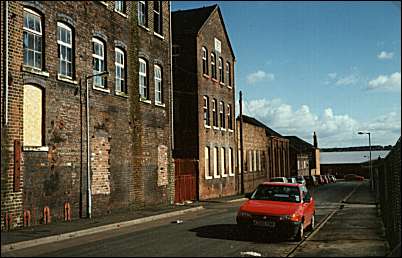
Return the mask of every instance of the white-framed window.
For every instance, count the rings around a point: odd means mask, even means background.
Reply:
[[[205,147],[205,162],[204,166],[205,168],[205,179],[210,179],[214,178],[210,175],[210,149],[209,147]]]
[[[211,53],[211,77],[214,79],[218,78],[216,76],[216,57],[214,53]]]
[[[229,130],[233,130],[233,122],[232,111],[232,107],[229,103],[227,106],[227,110],[228,124],[228,128]]]
[[[218,156],[218,147],[214,147],[214,153],[213,151],[214,159],[214,178],[219,178],[220,176],[218,172],[219,157]]]
[[[217,101],[218,100],[214,99],[212,101],[212,111],[213,121],[213,125],[214,127],[218,127],[218,115],[217,111],[218,113],[217,106]]]
[[[123,50],[119,48],[115,48],[115,71],[116,87],[116,91],[119,92],[127,93],[126,80],[125,58],[125,54]]]
[[[233,150],[234,149],[230,148],[228,150],[228,168],[229,176],[234,176],[233,163],[234,163]]]
[[[203,115],[204,125],[208,127],[210,126],[209,109],[209,97],[207,96],[203,96],[204,105],[203,106]]]
[[[155,89],[155,104],[159,104],[159,105],[163,104],[163,93],[162,74],[162,70],[160,66],[158,65],[154,65],[154,71]]]
[[[257,152],[255,149],[253,152],[253,171],[257,171]]]
[[[104,72],[106,67],[105,62],[105,47],[104,43],[100,40],[96,38],[92,38],[93,50],[93,55],[92,53],[93,61],[93,74],[96,74]],[[100,76],[94,76],[93,78],[93,82],[95,87],[106,88],[106,80],[104,77]]]
[[[220,57],[219,56],[218,63],[219,77],[219,81],[223,83],[224,83],[224,74],[223,59]]]
[[[59,58],[59,72],[58,70],[59,75],[72,79],[73,75],[73,40],[72,29],[64,23],[57,22],[57,42],[59,46],[58,50]]]
[[[220,156],[221,156],[220,160],[221,158],[221,176],[223,177],[227,177],[226,166],[226,149],[223,147],[221,147]]]
[[[42,61],[43,56],[42,55],[42,32],[41,15],[37,13],[30,9],[24,8],[24,13],[23,36],[23,45],[24,53],[23,51],[24,65],[41,70],[42,70]]]
[[[202,64],[203,74],[208,75],[208,52],[206,48],[204,47],[202,47]]]
[[[146,27],[148,27],[147,18],[147,5],[148,7],[147,1],[138,1],[138,21],[139,25]]]
[[[163,35],[162,22],[163,21],[162,16],[162,1],[154,1],[154,7],[153,11],[154,15],[154,32],[155,32],[160,35]]]
[[[253,154],[252,150],[250,150],[248,151],[249,157],[249,163],[248,161],[249,165],[249,171],[252,172],[253,170]]]
[[[225,106],[224,102],[221,101],[219,106],[220,118],[220,125],[221,129],[225,129]]]
[[[123,14],[125,14],[126,10],[126,5],[125,1],[115,1],[115,11],[119,12]]]
[[[258,168],[257,166],[258,170],[258,171],[262,171],[261,166],[261,152],[259,149],[257,152],[257,162]]]
[[[140,58],[139,61],[139,86],[140,98],[147,100],[149,96],[148,92],[148,88],[147,69],[147,63],[144,59]]]
[[[240,174],[242,172],[242,168],[241,165],[242,167],[241,160],[241,152],[242,151],[238,150],[238,155],[237,159],[238,163],[238,170]]]
[[[34,85],[26,84],[28,85],[24,85],[23,92],[24,90],[23,103],[23,136],[24,146],[35,147],[43,146],[44,142],[43,131],[43,103],[44,105],[43,96],[43,91],[41,88]]]
[[[226,62],[226,71],[227,85],[230,87],[232,85],[231,72],[231,66],[229,62]]]

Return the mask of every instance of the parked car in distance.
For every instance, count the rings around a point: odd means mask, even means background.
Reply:
[[[329,177],[327,175],[323,175],[323,179],[324,177],[325,184],[329,184],[330,182]]]
[[[246,195],[249,200],[244,203],[239,209],[236,218],[237,224],[246,230],[253,229],[258,229],[279,234],[283,234],[287,237],[294,237],[294,240],[299,241],[303,239],[304,229],[314,229],[315,225],[315,201],[308,191],[307,187],[301,184],[296,184],[272,182],[266,182],[259,185],[254,192]]]
[[[332,183],[336,183],[336,179],[334,175],[329,175],[330,179]]]
[[[344,180],[347,181],[362,181],[365,179],[363,178],[365,177],[354,174],[348,174],[344,176]]]
[[[297,183],[299,183],[305,185],[306,185],[306,181],[304,177],[302,176],[297,176],[296,179]]]
[[[296,184],[297,182],[295,177],[289,177],[288,179],[287,177],[288,183]]]
[[[288,183],[288,181],[286,177],[274,177],[269,180],[271,182],[277,182]]]
[[[322,175],[318,175],[317,178],[319,184],[322,185],[320,184],[325,184],[325,183],[324,179]]]
[[[309,186],[317,186],[319,184],[316,177],[314,176],[307,176],[305,177],[306,181],[306,185]]]

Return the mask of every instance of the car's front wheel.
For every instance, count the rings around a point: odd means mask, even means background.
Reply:
[[[309,230],[312,231],[315,229],[315,214],[313,214],[311,218],[311,221],[309,226]]]
[[[303,239],[304,235],[304,227],[303,222],[300,224],[294,239],[296,241],[301,241]]]

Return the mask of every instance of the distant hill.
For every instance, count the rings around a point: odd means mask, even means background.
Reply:
[[[341,152],[360,151],[369,151],[369,146],[357,146],[353,147],[349,147],[333,148],[321,148],[320,151],[323,152]],[[371,150],[373,151],[390,150],[392,149],[392,145],[385,146],[375,145],[376,146],[371,146]]]

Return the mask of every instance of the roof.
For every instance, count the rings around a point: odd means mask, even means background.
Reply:
[[[272,129],[268,127],[264,124],[256,119],[255,118],[244,115],[243,116],[243,122],[244,122],[255,125],[256,126],[263,128],[266,130],[267,135],[271,136],[282,137],[283,139],[283,136]],[[240,120],[240,116],[239,117],[238,115],[237,120]]]
[[[304,151],[309,150],[313,148],[313,145],[296,136],[283,136],[290,141],[290,146],[294,148],[299,151]]]
[[[234,59],[235,59],[234,51],[233,51],[226,28],[219,6],[216,4],[200,8],[183,10],[179,10],[172,12],[171,23],[172,21],[172,29],[173,35],[178,35],[183,34],[194,37],[198,36],[203,27],[207,22],[210,18],[212,14],[215,10],[217,11],[223,26],[224,32],[228,42],[229,48],[232,54]]]

